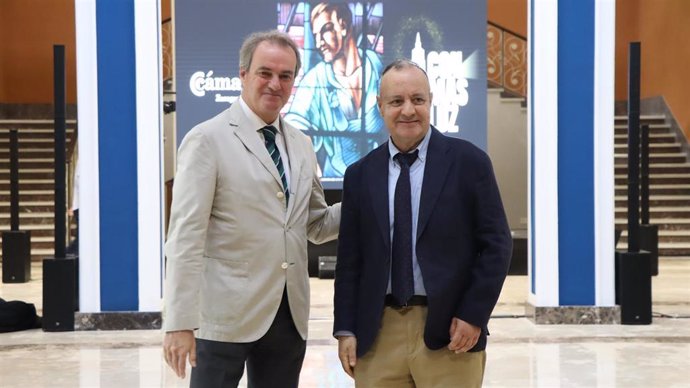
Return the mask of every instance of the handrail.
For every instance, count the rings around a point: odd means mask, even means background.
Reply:
[[[69,136],[67,148],[66,153],[66,159],[68,162],[71,160],[74,153],[78,137],[78,124],[75,123],[74,129],[73,131]]]
[[[173,53],[174,49],[172,41],[173,35],[172,18],[167,18],[162,21],[161,30],[162,52],[162,75],[163,81],[173,78]]]
[[[503,31],[507,32],[520,38],[525,41],[528,39],[524,36],[518,33],[504,27],[496,23],[491,21],[487,21],[488,24],[498,28]]]
[[[71,213],[74,195],[74,186],[78,154],[78,149],[77,145],[78,139],[78,124],[75,124],[73,132],[69,136],[69,141],[67,145],[66,158],[66,177],[67,181],[66,188],[66,207],[68,211],[69,218],[67,219],[66,232],[66,241],[71,241],[71,232],[72,218],[75,216]]]
[[[526,97],[527,85],[527,43],[526,38],[493,22],[488,21],[487,32],[487,79],[490,84],[503,88],[507,91],[518,95],[522,97]]]

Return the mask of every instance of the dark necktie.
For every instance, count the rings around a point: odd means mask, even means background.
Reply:
[[[289,195],[287,179],[286,180],[285,172],[280,154],[276,144],[276,136],[277,130],[274,126],[270,125],[263,128],[262,129],[264,136],[264,140],[266,148],[278,171],[281,179],[286,200],[286,204],[289,199]]]
[[[410,167],[418,157],[418,149],[413,152],[406,154],[398,153],[393,157],[400,164],[400,174],[397,181],[394,198],[394,227],[392,245],[392,266],[391,283],[392,294],[399,305],[405,305],[414,292],[414,285],[412,263],[412,215],[411,198]]]

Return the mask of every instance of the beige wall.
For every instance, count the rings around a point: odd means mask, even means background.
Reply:
[[[171,0],[161,0],[161,21],[165,21],[166,19],[171,18]]]
[[[6,36],[5,30],[6,30],[6,21],[5,3],[1,0],[0,0],[0,104],[6,101],[5,79],[7,74],[4,70],[5,55],[4,54],[5,52],[6,40],[1,38],[2,37]]]
[[[53,44],[64,44],[66,52],[66,68],[67,102],[71,104],[76,103],[76,40],[74,6],[76,0],[0,0],[0,103],[22,104],[45,103],[53,103]],[[163,21],[171,16],[171,0],[161,0],[161,16]]]
[[[0,0],[0,102],[20,104],[33,103],[51,103],[53,99],[53,44],[65,44],[66,63],[67,103],[76,103],[76,58],[74,0]]]
[[[690,99],[690,50],[685,40],[690,34],[690,0],[618,0],[616,10],[617,35],[616,44],[616,100],[627,100],[627,60],[628,42],[633,41],[641,41],[641,67],[642,71],[641,84],[641,97],[663,96],[678,122],[685,132],[686,138],[690,139],[690,109],[687,104]]]
[[[487,5],[487,16],[488,20],[525,37],[527,37],[527,0],[488,0]]]
[[[491,158],[511,231],[527,230],[527,169],[528,165],[527,158],[527,115],[526,108],[522,108],[520,99],[505,99],[500,96],[500,89],[489,89],[487,96],[487,131],[488,153]]]

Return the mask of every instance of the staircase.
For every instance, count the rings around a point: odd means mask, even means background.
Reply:
[[[650,169],[650,223],[659,226],[659,257],[690,257],[690,166],[687,155],[683,152],[675,134],[667,123],[664,115],[659,116],[640,116],[640,126],[648,124],[650,128],[650,153],[649,157]],[[627,171],[627,116],[615,116],[615,216],[616,228],[624,231],[616,249],[627,249]]]
[[[54,256],[54,124],[52,120],[0,120],[0,231],[10,230],[10,207],[9,132],[11,128],[16,128],[18,132],[19,160],[19,229],[25,231],[31,231],[31,253],[32,261],[39,261],[45,257]],[[67,120],[67,145],[68,149],[75,126],[75,120]]]

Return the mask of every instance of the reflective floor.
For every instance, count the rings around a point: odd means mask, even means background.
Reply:
[[[484,387],[690,387],[690,260],[662,260],[660,274],[653,282],[655,322],[647,326],[601,325],[534,325],[522,317],[527,293],[527,279],[523,276],[509,276],[490,325],[491,333]],[[165,366],[160,349],[161,333],[157,331],[120,331],[45,333],[38,329],[0,335],[0,387],[187,387],[188,381],[179,379]],[[354,387],[353,383],[341,369],[336,353],[336,342],[330,336],[332,321],[332,280],[312,279],[312,307],[307,354],[301,376],[301,387]],[[0,297],[7,300],[23,300],[41,306],[41,281],[40,266],[32,269],[33,281],[23,284],[0,284]]]

